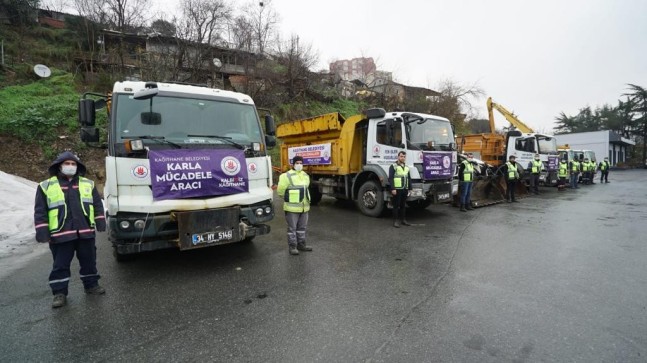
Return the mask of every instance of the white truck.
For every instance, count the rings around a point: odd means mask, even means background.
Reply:
[[[87,92],[79,103],[79,121],[81,125],[81,140],[91,146],[99,142],[99,132],[95,124],[95,111],[107,104],[109,117],[107,138],[105,167],[106,177],[104,195],[109,239],[113,246],[116,259],[121,261],[141,252],[167,248],[185,250],[241,241],[249,241],[256,236],[269,233],[270,227],[266,223],[274,217],[271,161],[266,149],[276,144],[274,121],[269,113],[264,117],[266,133],[262,128],[258,111],[251,97],[239,93],[193,85],[150,82],[116,82],[110,96]],[[88,96],[101,96],[96,101]]]

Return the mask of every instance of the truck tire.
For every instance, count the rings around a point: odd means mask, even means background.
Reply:
[[[363,214],[373,217],[379,217],[384,211],[385,207],[383,191],[381,186],[376,182],[368,179],[360,188],[358,193],[357,206]]]
[[[316,205],[320,202],[322,198],[322,194],[319,190],[318,186],[314,185],[310,185],[309,187],[310,199],[310,204],[312,205]]]

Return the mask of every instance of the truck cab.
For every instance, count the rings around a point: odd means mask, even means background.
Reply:
[[[265,117],[267,134],[263,131],[258,111],[250,97],[243,94],[193,85],[149,82],[117,82],[108,98],[109,118],[104,197],[109,237],[118,261],[131,254],[164,248],[192,249],[252,239],[256,236],[269,233],[270,228],[265,223],[273,219],[271,161],[266,149],[275,144],[273,118]],[[84,97],[79,106],[82,141],[91,143],[99,141],[98,132],[94,124],[95,100]]]

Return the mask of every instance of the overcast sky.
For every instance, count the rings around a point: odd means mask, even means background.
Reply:
[[[392,72],[396,81],[409,85],[437,89],[441,80],[450,79],[464,86],[477,85],[497,102],[517,114],[521,120],[538,131],[550,131],[554,125],[554,119],[561,111],[573,116],[581,108],[588,105],[594,107],[607,103],[615,105],[630,82],[647,88],[647,0],[545,0],[541,1],[507,0],[271,0],[271,5],[281,18],[280,31],[286,37],[293,33],[312,45],[319,55],[319,66],[313,70],[327,69],[330,61],[364,56],[374,58],[379,69]],[[154,0],[155,7],[169,13],[177,9],[180,0]],[[485,98],[476,102],[481,117],[486,117]],[[508,125],[502,117],[496,113],[498,127]],[[237,9],[249,1],[230,0]]]

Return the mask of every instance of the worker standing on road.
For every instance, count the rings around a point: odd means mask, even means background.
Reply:
[[[587,185],[590,184],[591,176],[590,167],[590,163],[588,158],[584,158],[584,160],[581,164],[582,176],[582,180],[583,184]]]
[[[49,284],[54,296],[52,304],[53,309],[66,305],[70,275],[70,265],[75,253],[80,265],[80,277],[87,294],[100,295],[105,293],[105,289],[98,284],[99,276],[96,266],[95,230],[105,232],[106,224],[102,201],[93,181],[84,177],[87,170],[78,157],[71,152],[67,151],[60,154],[48,169],[50,178],[40,183],[35,195],[34,218],[37,242],[48,243],[53,257],[53,266],[49,278]]]
[[[468,210],[472,210],[471,203],[471,193],[472,185],[474,178],[474,169],[472,164],[473,158],[473,153],[467,153],[467,159],[462,161],[461,165],[460,163],[458,174],[459,174],[460,198],[460,211],[466,212]]]
[[[509,161],[504,164],[502,168],[503,170],[503,174],[506,178],[507,185],[506,194],[506,198],[507,202],[517,202],[515,195],[515,191],[517,184],[520,179],[520,175],[517,167],[516,158],[513,154],[509,156]]]
[[[527,169],[530,173],[530,187],[532,192],[537,195],[539,194],[539,190],[538,185],[539,185],[540,173],[545,170],[543,163],[540,159],[540,155],[535,153],[534,159],[529,162]]]
[[[406,154],[403,150],[398,153],[398,158],[397,162],[391,165],[389,169],[389,181],[392,197],[394,227],[399,228],[401,224],[405,226],[409,226],[411,225],[406,219],[406,202],[409,191],[412,189],[409,168],[406,164]]]
[[[603,179],[605,183],[609,183],[608,178],[609,170],[610,166],[609,162],[608,157],[605,157],[603,161],[599,163],[599,169],[601,172],[601,176],[600,183],[604,182],[603,181]]]
[[[570,188],[573,189],[579,188],[578,183],[579,174],[580,170],[580,163],[574,158],[571,162],[569,167],[570,173],[571,182],[570,184]]]
[[[559,177],[558,186],[558,191],[562,191],[565,190],[566,180],[568,176],[568,164],[566,158],[562,158],[558,166],[558,179]]]
[[[283,206],[287,227],[287,236],[289,251],[290,255],[299,255],[299,251],[312,251],[312,248],[306,244],[306,234],[310,205],[310,199],[309,188],[310,180],[308,174],[303,171],[303,157],[297,155],[292,160],[292,169],[280,175],[277,190],[278,195],[283,197],[284,202]]]
[[[590,177],[590,182],[591,184],[595,184],[594,180],[595,180],[596,175],[597,171],[597,164],[595,159],[594,158],[590,158],[592,159],[589,162],[589,170],[591,174]]]

